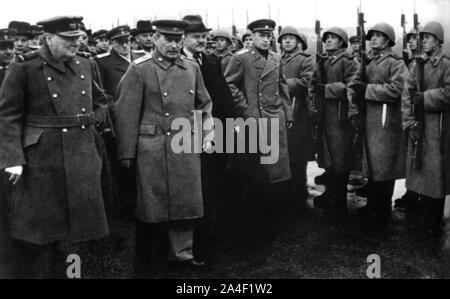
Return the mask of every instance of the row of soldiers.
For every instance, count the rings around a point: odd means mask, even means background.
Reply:
[[[149,226],[161,224],[167,235],[170,262],[178,266],[200,267],[210,248],[211,219],[219,201],[226,201],[223,177],[230,170],[236,180],[234,190],[241,201],[270,201],[275,207],[280,194],[288,185],[292,209],[301,209],[308,196],[306,185],[306,164],[316,158],[320,166],[326,169],[326,192],[314,200],[315,206],[337,215],[345,215],[347,208],[347,184],[350,171],[359,166],[368,180],[365,192],[369,203],[360,212],[364,218],[386,221],[390,218],[392,193],[396,179],[407,178],[407,187],[423,205],[426,228],[435,231],[440,229],[445,193],[449,87],[449,59],[442,51],[443,27],[435,22],[426,25],[420,33],[423,37],[425,84],[424,92],[417,92],[415,61],[411,63],[409,72],[402,57],[394,53],[395,35],[393,28],[385,23],[377,24],[366,33],[372,50],[367,54],[367,71],[361,72],[362,63],[347,50],[349,41],[345,30],[333,26],[321,35],[325,50],[316,64],[309,53],[307,39],[293,27],[286,26],[278,37],[281,53],[273,53],[275,21],[263,19],[248,24],[249,33],[243,37],[244,49],[238,50],[227,32],[214,32],[215,54],[206,54],[211,28],[207,28],[199,15],[188,15],[181,20],[141,21],[134,32],[142,49],[131,51],[131,29],[127,26],[120,26],[104,33],[103,49],[109,51],[93,56],[83,42],[87,35],[80,17],[59,17],[39,22],[43,33],[39,50],[27,52],[14,49],[28,36],[12,29],[1,44],[2,70],[7,69],[0,93],[0,169],[5,169],[14,190],[10,206],[10,233],[13,238],[37,246],[40,258],[55,250],[55,244],[62,241],[79,242],[105,237],[109,234],[108,221],[111,206],[128,201],[135,205],[137,251],[142,251],[144,239],[151,239]],[[271,145],[271,130],[259,120],[277,120],[278,160],[271,164],[262,164],[260,158],[267,156],[258,145],[256,153],[249,153],[251,136],[244,135],[249,124],[234,127],[235,139],[245,136],[247,152],[240,154],[225,154],[216,149],[211,127],[203,127],[202,147],[205,153],[175,153],[171,145],[179,132],[171,124],[181,116],[193,124],[199,117],[205,124],[212,118],[225,122],[227,118],[255,119],[259,138]],[[424,145],[422,170],[415,170],[408,159],[420,139]],[[411,108],[418,105],[425,108],[425,123],[419,123]],[[356,154],[355,141],[362,134],[364,143],[362,156]],[[313,139],[315,123],[319,127],[315,145]],[[192,144],[197,141],[193,127]],[[7,50],[13,44],[14,51]]]

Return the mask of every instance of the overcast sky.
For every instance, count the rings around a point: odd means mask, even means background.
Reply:
[[[283,26],[290,25],[298,27],[313,27],[317,15],[325,28],[331,26],[354,27],[356,20],[356,10],[361,0],[194,0],[78,0],[74,1],[36,0],[2,1],[2,8],[0,12],[0,27],[5,28],[11,20],[26,21],[33,23],[46,18],[58,15],[80,15],[84,17],[86,26],[96,30],[103,28],[109,29],[118,23],[133,26],[135,21],[140,19],[169,18],[176,18],[189,13],[201,14],[211,28],[230,27],[232,23],[232,11],[234,11],[235,24],[240,28],[244,28],[247,23],[247,10],[250,21],[260,18],[265,18],[269,16],[269,5],[271,17]],[[362,6],[369,27],[377,22],[383,21],[391,24],[399,31],[400,23],[400,16],[402,8],[407,17],[408,27],[412,27],[412,17],[414,5],[414,0],[362,0]],[[450,32],[450,0],[416,0],[418,12],[422,23],[432,20],[440,20]]]

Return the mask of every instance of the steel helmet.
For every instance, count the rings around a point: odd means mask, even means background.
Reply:
[[[331,27],[323,33],[322,40],[325,44],[325,39],[327,35],[327,34],[331,33],[336,35],[340,37],[343,41],[343,48],[347,48],[348,46],[348,36],[345,30],[339,27]]]
[[[386,23],[379,23],[375,25],[368,31],[366,38],[366,40],[370,40],[374,31],[380,32],[387,36],[388,40],[389,38],[388,46],[392,47],[393,46],[395,45],[395,32],[393,28],[393,27]]]
[[[424,28],[420,32],[421,35],[425,33],[431,34],[435,36],[440,42],[441,44],[444,43],[444,31],[443,27],[440,23],[436,22],[433,21],[426,24]]]

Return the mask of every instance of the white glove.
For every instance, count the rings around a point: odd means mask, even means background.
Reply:
[[[15,166],[13,167],[7,168],[6,167],[5,172],[10,175],[9,180],[10,181],[12,181],[12,184],[15,185],[17,184],[23,172],[23,166]]]
[[[213,146],[211,141],[205,141],[203,144],[203,152],[208,152],[206,153],[212,152],[212,148]]]

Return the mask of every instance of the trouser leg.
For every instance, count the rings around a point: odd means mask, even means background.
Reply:
[[[169,223],[168,228],[169,252],[168,257],[169,261],[177,262],[181,262],[191,260],[194,258],[193,248],[194,236],[194,223],[191,221],[181,221],[183,222]]]

